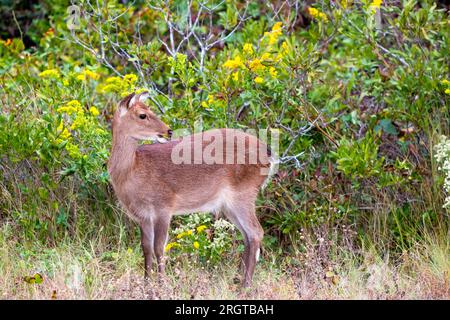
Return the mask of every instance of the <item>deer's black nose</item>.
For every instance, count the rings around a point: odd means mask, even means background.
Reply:
[[[173,132],[173,130],[169,129],[168,132],[168,136],[171,137]]]

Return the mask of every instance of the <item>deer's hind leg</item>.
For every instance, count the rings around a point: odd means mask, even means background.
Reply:
[[[263,230],[255,214],[255,205],[256,195],[240,194],[230,206],[229,204],[226,213],[227,217],[236,225],[243,235],[245,247],[243,259],[244,271],[244,276],[243,287],[250,287],[256,263],[259,257],[261,243],[263,236]]]
[[[169,214],[160,214],[155,220],[154,228],[155,232],[154,245],[154,251],[156,256],[158,267],[158,273],[163,274],[165,270],[164,252],[168,236],[168,230],[170,225],[171,217]]]

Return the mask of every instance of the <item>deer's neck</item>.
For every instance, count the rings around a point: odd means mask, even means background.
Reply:
[[[133,165],[135,161],[137,146],[138,148],[138,142],[134,139],[119,132],[113,132],[113,139],[112,150],[109,162],[109,172],[114,184],[120,183],[126,179],[132,171]]]

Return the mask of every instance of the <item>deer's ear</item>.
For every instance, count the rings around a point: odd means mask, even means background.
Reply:
[[[149,98],[149,93],[146,91],[143,92],[138,94],[133,97],[132,98],[129,103],[129,107],[133,105],[138,102],[143,103]]]
[[[124,116],[127,112],[129,108],[132,104],[131,102],[135,97],[135,93],[133,93],[127,96],[119,102],[119,112],[120,117]]]

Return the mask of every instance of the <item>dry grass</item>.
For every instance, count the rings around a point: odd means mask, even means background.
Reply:
[[[450,267],[448,242],[430,242],[419,244],[394,261],[388,258],[383,259],[372,249],[360,254],[358,258],[351,252],[345,252],[325,258],[320,248],[312,248],[307,253],[293,257],[277,258],[266,251],[263,261],[258,264],[253,287],[243,291],[236,282],[238,259],[224,259],[224,264],[211,268],[206,268],[201,264],[185,258],[169,264],[165,278],[155,278],[144,284],[141,267],[141,253],[139,249],[119,248],[112,253],[107,251],[105,241],[98,241],[87,244],[75,243],[63,243],[53,248],[33,245],[33,251],[27,250],[25,246],[3,236],[0,241],[0,299],[49,299],[56,296],[57,299],[450,299],[449,282]],[[44,281],[40,284],[29,284],[23,280],[23,276],[34,275],[37,271],[44,276]]]

